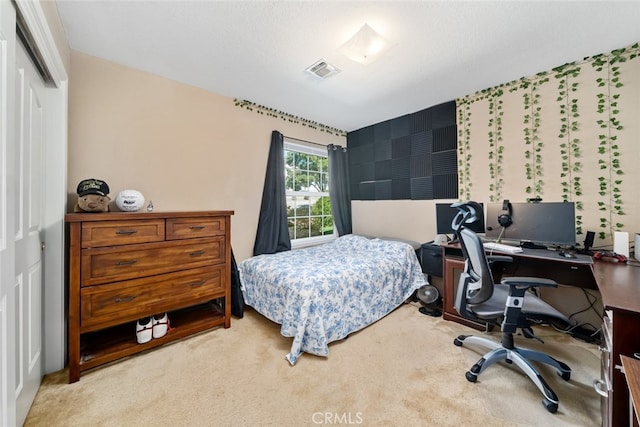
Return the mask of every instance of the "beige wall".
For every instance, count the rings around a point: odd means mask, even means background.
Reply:
[[[346,144],[345,138],[236,107],[232,99],[177,82],[72,51],[69,93],[68,210],[72,209],[76,199],[76,186],[81,179],[92,177],[103,179],[110,185],[112,200],[121,190],[132,188],[141,191],[147,200],[152,200],[156,210],[235,210],[232,219],[232,245],[238,262],[252,255],[270,139],[272,130],[278,130],[287,136],[322,144]]]
[[[357,234],[392,237],[396,237],[423,243],[434,240],[436,227],[434,214],[436,203],[452,203],[458,200],[449,199],[445,200],[405,200],[383,201],[352,201],[353,232]]]

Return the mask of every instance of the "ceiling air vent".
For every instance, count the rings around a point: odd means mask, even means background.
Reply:
[[[305,69],[305,71],[321,79],[325,79],[342,71],[335,66],[330,64],[323,59],[321,59],[316,62],[310,66]]]

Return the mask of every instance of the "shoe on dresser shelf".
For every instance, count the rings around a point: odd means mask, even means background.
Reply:
[[[152,337],[153,322],[151,317],[144,317],[146,318],[139,319],[136,324],[136,337],[138,344],[143,344],[151,341]]]
[[[162,314],[157,314],[152,317],[152,324],[153,322],[152,330],[152,334],[154,339],[160,338],[167,334],[170,328],[169,323],[169,319],[166,312]]]

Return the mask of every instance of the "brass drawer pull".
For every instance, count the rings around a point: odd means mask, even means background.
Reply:
[[[115,302],[120,303],[125,302],[129,302],[135,299],[137,297],[135,296],[127,296],[129,297],[125,297],[121,298],[119,297],[115,299]]]
[[[196,282],[195,282],[190,285],[192,287],[198,287],[206,283],[206,280],[201,280]]]
[[[121,266],[133,265],[133,264],[137,263],[137,260],[129,260],[125,261],[118,261],[116,265]]]
[[[206,251],[204,250],[199,250],[190,253],[190,256],[200,256],[206,253]]]
[[[203,225],[194,225],[190,226],[190,229],[195,230],[200,230],[205,228],[205,226]]]
[[[120,230],[116,231],[116,234],[121,235],[130,235],[135,234],[139,231],[137,230]]]

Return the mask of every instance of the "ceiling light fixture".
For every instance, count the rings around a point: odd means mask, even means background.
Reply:
[[[359,31],[344,44],[338,50],[349,58],[357,62],[364,64],[369,64],[379,57],[383,53],[394,47],[396,44],[389,41],[372,29],[366,22]]]

